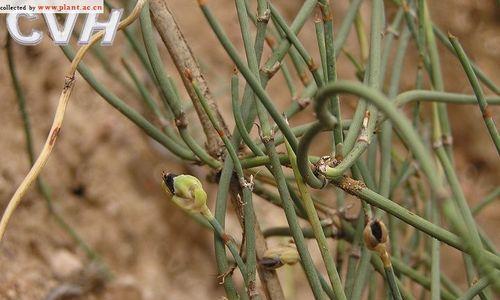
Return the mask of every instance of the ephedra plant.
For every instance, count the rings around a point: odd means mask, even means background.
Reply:
[[[453,138],[447,104],[462,104],[481,111],[490,140],[484,142],[484,147],[494,147],[498,152],[491,164],[498,164],[500,140],[489,105],[500,105],[500,96],[485,96],[486,89],[498,95],[500,90],[470,59],[458,40],[435,26],[425,0],[371,1],[351,0],[338,28],[333,28],[333,5],[327,0],[305,0],[291,23],[270,0],[233,1],[245,52],[239,52],[211,10],[209,0],[197,1],[208,26],[200,26],[200,30],[212,31],[235,66],[233,75],[226,79],[230,95],[233,121],[224,120],[189,47],[164,0],[133,1],[135,7],[120,26],[141,65],[132,65],[130,57],[124,57],[119,81],[125,88],[135,90],[155,118],[148,120],[98,81],[91,70],[80,61],[89,50],[102,58],[98,48],[92,46],[103,34],[96,34],[92,43],[75,52],[70,45],[61,48],[72,62],[46,145],[4,213],[0,227],[0,238],[4,233],[9,219],[29,186],[37,177],[56,143],[73,86],[82,77],[105,100],[171,153],[187,164],[197,164],[216,173],[218,187],[216,195],[207,195],[199,178],[169,170],[157,178],[170,199],[203,227],[214,232],[215,259],[220,280],[228,299],[284,299],[282,280],[275,270],[286,264],[300,264],[315,299],[361,299],[365,294],[370,299],[385,297],[395,299],[494,299],[500,289],[500,258],[494,244],[475,222],[474,215],[498,197],[499,189],[495,190],[476,207],[470,207],[458,178],[454,162]],[[455,56],[474,92],[470,95],[446,92],[437,44],[442,45]],[[469,287],[465,291],[442,272],[440,258],[443,244],[462,252]],[[260,196],[281,209],[288,223],[286,227],[262,228],[255,210],[254,196]],[[179,88],[160,58],[155,29],[161,37],[176,67],[192,103],[188,104],[180,96]],[[291,100],[287,109],[278,111],[276,99],[265,87],[278,72],[284,76]],[[228,200],[234,207],[241,225],[242,241],[225,233],[225,220],[228,214]],[[317,53],[309,53],[298,34],[306,23],[314,21]],[[206,144],[191,135],[186,108],[192,105],[206,136]],[[358,80],[344,80],[336,73],[338,60],[347,60],[355,66]],[[311,155],[308,150],[319,134],[329,137],[329,150],[320,157]],[[348,217],[345,197],[352,194],[362,205],[358,216]],[[344,47],[349,32],[357,35],[361,60]],[[400,91],[401,76],[407,72],[416,74],[413,90]],[[299,114],[314,116],[314,122],[292,126],[288,123]],[[278,236],[290,236],[290,242],[268,248],[266,240]],[[417,70],[405,70],[404,59],[410,57],[419,62]],[[310,247],[318,247],[323,265],[314,264]],[[369,22],[363,20],[359,11],[362,4],[369,8]],[[353,99],[357,99],[352,115],[341,110]],[[159,93],[158,100],[145,84],[153,83]],[[138,17],[141,31],[127,28]],[[235,122],[236,126],[231,131],[226,124]],[[407,50],[416,46],[415,56]],[[383,282],[381,289],[374,285],[377,281]],[[262,55],[267,47],[271,55]],[[370,23],[365,32],[364,22]],[[214,197],[215,203],[206,202]]]

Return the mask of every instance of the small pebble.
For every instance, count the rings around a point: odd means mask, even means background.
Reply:
[[[66,250],[58,250],[50,257],[49,261],[52,271],[56,278],[60,279],[67,279],[81,272],[83,268],[83,264],[76,255]]]

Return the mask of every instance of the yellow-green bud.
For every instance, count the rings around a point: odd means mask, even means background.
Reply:
[[[207,200],[207,195],[203,188],[202,184],[196,177],[189,175],[178,175],[171,173],[163,173],[162,176],[164,189],[171,198],[172,201],[180,207],[190,213],[200,213],[204,214],[209,212],[208,208],[206,204]]]
[[[289,244],[279,246],[266,250],[263,257],[258,263],[265,268],[270,269],[276,269],[286,264],[288,265],[292,265],[298,262],[300,258],[294,243],[290,242]]]

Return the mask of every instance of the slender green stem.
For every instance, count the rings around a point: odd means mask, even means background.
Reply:
[[[237,264],[237,265],[246,281],[248,272],[247,267],[244,262],[239,253],[238,247],[234,241],[224,230],[219,222],[211,215],[206,217],[208,221],[212,226],[215,232],[221,240],[225,243],[227,247],[230,251]]]
[[[386,277],[390,290],[391,290],[392,298],[396,300],[402,300],[402,296],[397,284],[397,279],[394,273],[393,269],[392,264],[388,266],[384,266],[384,270],[386,275]]]
[[[245,64],[238,54],[236,49],[230,41],[220,25],[204,2],[200,2],[200,7],[210,25],[228,54],[253,90],[278,126],[292,146],[293,150],[297,148],[297,141],[282,115],[278,112],[273,104],[273,102],[267,93],[261,85],[259,81],[260,81]]]
[[[429,183],[433,189],[438,192],[443,192],[441,187],[437,181],[434,164],[429,152],[425,148],[410,122],[405,118],[387,98],[378,91],[358,83],[354,83],[346,81],[336,81],[338,82],[325,86],[317,95],[315,101],[316,112],[320,121],[325,123],[330,121],[331,116],[329,115],[328,111],[323,109],[326,100],[330,95],[343,92],[352,93],[365,99],[382,111],[391,121],[408,147],[419,162],[422,170],[428,178]],[[327,177],[335,178],[340,176],[335,170],[332,172],[332,168],[327,167],[324,173]]]
[[[244,215],[245,237],[247,259],[246,268],[246,285],[248,289],[249,297],[252,299],[257,299],[255,288],[256,266],[255,243],[254,218],[251,187],[251,183],[246,181],[241,164],[239,160],[238,155],[229,138],[226,136],[222,127],[217,120],[215,114],[211,109],[197,84],[193,81],[192,83],[194,90],[198,97],[198,99],[210,120],[212,124],[223,141],[226,148],[232,160],[242,191],[242,198],[244,205]]]
[[[444,91],[444,86],[441,70],[439,53],[436,45],[434,33],[432,29],[432,23],[426,2],[425,0],[419,0],[419,12],[420,21],[423,27],[425,34],[430,61],[431,69],[431,81],[434,89],[438,91]],[[448,118],[447,108],[445,104],[440,103],[436,106],[438,107],[439,120],[442,132],[442,138],[444,146],[451,160],[453,157],[451,148],[452,146],[452,136],[451,129]]]
[[[266,143],[267,149],[271,159],[271,164],[274,171],[275,178],[277,179],[279,193],[283,200],[283,204],[288,223],[292,232],[292,235],[297,246],[297,249],[301,257],[301,261],[310,285],[316,299],[323,299],[322,290],[320,282],[310,255],[306,246],[302,232],[294,209],[291,201],[288,189],[286,188],[286,184],[278,158],[273,144]]]
[[[377,122],[377,107],[373,105],[369,105],[367,109],[364,113],[364,117],[362,121],[362,125],[361,132],[356,141],[352,149],[346,149],[344,150],[349,151],[338,165],[330,169],[329,172],[332,176],[340,176],[346,172],[364,152],[369,145]],[[367,78],[369,86],[377,90],[380,85],[379,72],[380,74],[381,46],[381,35],[383,20],[382,16],[383,10],[383,1],[372,1],[372,22],[371,27],[370,44],[369,65]],[[336,96],[335,93],[329,96]],[[329,110],[325,110],[326,114]]]
[[[320,70],[316,64],[313,59],[295,34],[286,23],[286,22],[276,8],[272,4],[270,5],[271,13],[273,18],[284,32],[291,43],[296,48],[307,65],[315,81],[317,86],[322,86],[324,81],[322,76]]]
[[[497,153],[500,154],[500,136],[497,129],[491,112],[489,108],[483,92],[478,79],[472,67],[472,65],[465,52],[458,40],[458,39],[450,34],[449,39],[455,51],[458,58],[459,59],[470,82],[474,92],[477,98],[478,103],[482,113],[484,121],[491,137],[497,150]]]
[[[382,84],[384,83],[386,75],[387,67],[389,62],[389,58],[391,55],[391,50],[392,44],[396,36],[397,37],[402,37],[401,31],[399,31],[400,24],[403,18],[404,12],[402,8],[399,8],[391,24],[385,29],[386,35],[384,38],[384,44],[382,53],[380,79]],[[393,60],[396,61],[396,59]],[[394,61],[393,64],[394,66]]]
[[[472,214],[475,215],[479,214],[484,208],[495,200],[500,196],[500,187],[498,187],[494,190],[484,198],[475,206],[472,209]]]
[[[397,204],[367,188],[360,182],[354,180],[344,176],[343,178],[334,180],[334,183],[345,191],[377,207],[398,218],[404,222],[452,247],[467,253],[471,253],[475,250],[467,247],[462,241],[460,237],[434,224]],[[487,251],[482,250],[481,253],[487,261],[491,262],[496,269],[500,268],[500,256]]]
[[[324,36],[326,51],[326,70],[325,82],[335,82],[337,79],[336,54],[336,50],[334,46],[333,17],[330,6],[329,1],[321,0],[320,5],[323,20],[324,32]],[[335,126],[333,129],[334,148],[337,156],[343,156],[342,150],[343,140],[343,134],[341,126]],[[338,123],[342,122],[339,96],[334,96],[330,101],[331,110],[333,115],[337,119]]]
[[[452,104],[465,105],[477,104],[477,98],[473,95],[468,95],[436,91],[420,90],[410,90],[402,93],[396,96],[394,102],[396,106],[401,107],[411,102],[440,102]],[[485,97],[485,99],[489,105],[500,105],[500,97],[496,96],[492,97]]]
[[[473,68],[474,72],[481,82],[482,82],[492,91],[498,95],[500,95],[500,88],[489,78],[487,76],[475,63],[471,62],[472,70]],[[455,52],[453,47],[449,41],[445,33],[444,33],[435,25],[433,25],[433,29],[435,34],[437,37],[449,51],[455,55],[456,55],[456,52]]]
[[[197,161],[197,158],[191,153],[193,152],[187,150],[167,136],[158,129],[132,108],[110,91],[94,77],[94,76],[88,67],[84,64],[80,62],[78,69],[79,72],[82,76],[103,98],[105,100],[144,131],[147,134],[166,148],[175,155],[183,159],[190,161]],[[74,58],[74,52],[69,45],[61,47],[65,55],[71,60]]]
[[[132,80],[139,91],[143,99],[147,106],[154,114],[165,132],[171,139],[175,139],[179,138],[178,136],[168,123],[168,116],[160,109],[155,100],[146,87],[142,83],[134,70],[134,68],[126,59],[122,59],[122,63],[123,63]]]
[[[473,286],[457,299],[462,300],[472,300],[472,299],[486,288],[487,288],[490,283],[488,279],[489,278],[482,278],[476,282]],[[496,276],[500,276],[500,272],[496,272]]]
[[[327,70],[327,64],[326,60],[327,60],[324,31],[324,27],[322,19],[316,15],[315,18],[314,22],[315,28],[316,38],[318,46],[318,50],[320,55],[321,66],[323,71],[323,78],[327,79],[328,75],[326,74]]]
[[[171,109],[175,117],[175,123],[182,138],[186,144],[201,161],[214,168],[220,167],[221,163],[217,160],[209,155],[206,150],[201,147],[188,132],[188,122],[187,120],[181,104],[172,85],[168,75],[163,67],[159,52],[154,37],[149,11],[149,5],[146,3],[144,8],[141,13],[140,19],[142,31],[147,53],[151,62],[152,67],[157,80],[160,86],[160,89],[166,101],[166,106]]]
[[[307,186],[306,186],[298,169],[297,161],[296,157],[288,143],[286,143],[287,150],[292,166],[297,185],[301,195],[301,198],[314,234],[328,274],[336,299],[346,299],[346,298],[334,260],[329,250],[327,241],[319,218],[315,207]]]

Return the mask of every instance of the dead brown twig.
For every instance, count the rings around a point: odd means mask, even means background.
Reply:
[[[223,152],[223,145],[216,130],[213,127],[207,115],[203,109],[193,88],[192,79],[196,82],[202,92],[212,111],[216,112],[216,117],[228,136],[229,132],[212,95],[209,90],[208,85],[192,52],[171,12],[165,0],[150,0],[150,10],[153,22],[159,33],[183,81],[185,87],[192,101],[207,138],[207,144],[208,152],[213,156],[220,157]],[[185,70],[189,70],[192,80],[185,75]]]

